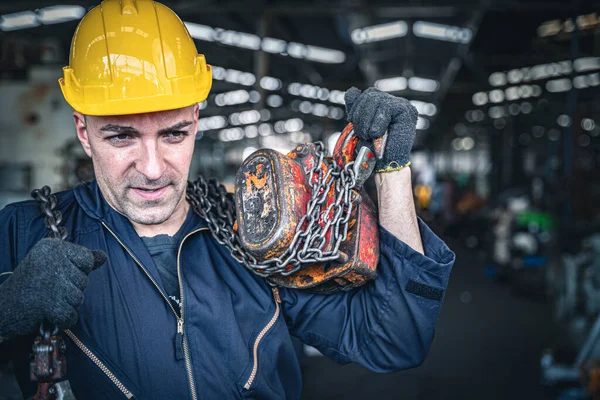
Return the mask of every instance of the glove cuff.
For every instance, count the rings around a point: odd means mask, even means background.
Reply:
[[[391,161],[385,168],[378,169],[374,172],[381,173],[386,173],[396,171],[398,171],[411,165],[411,163],[409,160],[406,164],[402,165],[395,161]]]

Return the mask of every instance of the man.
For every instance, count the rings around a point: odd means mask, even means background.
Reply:
[[[197,128],[198,103],[207,97],[212,75],[183,24],[169,8],[149,0],[107,0],[84,16],[73,38],[70,62],[60,82],[65,99],[74,109],[74,122],[79,140],[95,166],[96,181],[58,194],[58,206],[70,240],[43,239],[48,233],[36,202],[29,201],[8,205],[0,214],[0,318],[1,354],[13,360],[17,378],[26,398],[36,390],[29,380],[28,354],[39,323],[45,319],[65,330],[67,339],[68,379],[78,399],[160,399],[299,398],[301,387],[300,369],[290,339],[290,333],[340,363],[354,362],[381,373],[418,366],[427,356],[454,255],[415,215],[408,158],[415,134],[416,111],[404,100],[373,90],[352,89],[345,95],[350,118],[363,140],[371,140],[389,130],[389,145],[375,177],[379,194],[380,248],[379,277],[361,288],[326,296],[282,288],[275,289],[231,258],[228,250],[213,239],[205,221],[191,211],[184,197]]]

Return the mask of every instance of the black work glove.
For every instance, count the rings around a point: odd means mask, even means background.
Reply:
[[[102,251],[92,251],[82,246],[61,240],[45,238],[35,245],[17,267],[14,272],[0,287],[0,336],[5,338],[32,333],[44,319],[62,329],[70,327],[77,321],[79,308],[83,301],[83,292],[88,283],[88,274],[106,261],[106,254]]]
[[[388,131],[387,145],[382,159],[378,161],[375,167],[375,172],[388,172],[401,169],[409,164],[409,158],[416,134],[416,125],[418,113],[415,107],[407,100],[381,91],[372,87],[362,92],[357,87],[352,87],[345,94],[345,103],[349,121],[353,124],[355,132],[360,138],[359,146],[370,144],[374,139],[382,136]]]

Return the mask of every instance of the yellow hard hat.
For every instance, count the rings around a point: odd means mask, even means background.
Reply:
[[[101,4],[88,12],[79,24],[72,39],[70,54],[70,65],[63,68],[64,76],[59,82],[63,95],[72,108],[83,114],[100,116],[145,113],[186,107],[206,100],[212,84],[212,72],[203,55],[198,54],[195,44],[184,24],[174,12],[162,4],[149,0],[104,0]]]

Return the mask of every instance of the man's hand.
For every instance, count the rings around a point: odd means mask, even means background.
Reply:
[[[46,320],[62,329],[72,326],[78,320],[78,310],[83,301],[83,293],[88,283],[88,274],[106,261],[106,254],[101,251],[92,251],[82,246],[56,239],[43,239],[32,248],[10,277],[0,287],[0,337],[6,338],[30,333],[36,329],[42,321]]]
[[[345,102],[349,121],[353,123],[355,131],[361,140],[358,148],[364,144],[368,145],[374,139],[382,136],[389,131],[386,149],[383,158],[376,163],[375,172],[388,172],[398,170],[407,165],[416,134],[416,124],[418,113],[408,100],[382,92],[375,88],[370,88],[362,92],[358,88],[353,87],[345,93]]]

